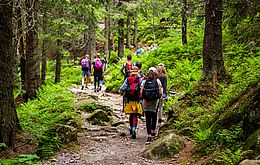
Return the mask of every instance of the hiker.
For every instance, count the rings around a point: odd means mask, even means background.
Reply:
[[[94,66],[92,67],[94,71],[94,92],[99,92],[101,89],[100,82],[102,78],[104,73],[103,66],[102,62],[100,58],[100,55],[97,55],[95,60],[94,60],[92,64]]]
[[[143,100],[144,100],[143,105],[143,110],[145,114],[146,121],[147,135],[148,133],[146,144],[148,144],[152,142],[152,138],[156,135],[157,112],[158,103],[163,93],[163,89],[161,83],[159,79],[157,79],[157,69],[153,67],[152,67],[148,69],[150,70],[149,71],[146,76],[146,79],[142,82],[141,87],[141,91],[140,95]]]
[[[105,54],[104,57],[101,61],[103,65],[103,71],[105,72],[107,68],[107,57]],[[102,76],[100,80],[100,91],[102,87],[102,86],[104,83],[104,74],[102,74]]]
[[[166,68],[165,70],[164,64],[160,63],[161,64],[158,64],[157,68],[158,74],[158,78],[160,81],[162,85],[163,89],[163,94],[162,99],[160,99],[158,107],[158,126],[161,126],[161,124],[163,121],[162,115],[163,105],[163,101],[166,100],[167,100],[167,77]]]
[[[107,57],[108,56],[104,55],[104,58],[101,60],[103,64],[104,70],[105,72],[107,69],[107,64],[108,60],[107,62]]]
[[[141,55],[143,53],[143,49],[142,46],[136,51],[136,55]]]
[[[84,81],[86,81],[86,84],[85,88],[88,88],[88,83],[89,77],[91,74],[91,62],[89,58],[89,56],[87,53],[83,59],[82,59],[80,63],[82,68],[82,86],[81,90],[85,89],[84,88]],[[86,77],[86,80],[85,79]]]
[[[144,73],[141,69],[142,67],[142,63],[141,62],[137,62],[136,61],[135,66],[138,67],[138,72],[141,78],[144,79],[145,75],[145,71]]]
[[[124,83],[121,87],[121,90],[125,92],[125,98],[127,98],[127,100],[124,104],[124,111],[126,114],[130,114],[129,118],[130,128],[130,134],[132,139],[136,139],[136,134],[138,122],[138,119],[139,115],[142,115],[142,106],[140,102],[140,86],[142,82],[142,79],[138,73],[138,69],[135,65],[132,70],[129,77],[125,79]]]
[[[130,54],[128,54],[127,57],[127,62],[122,66],[121,70],[120,70],[122,74],[123,74],[125,79],[130,75],[130,72],[133,67],[132,59],[132,55]]]

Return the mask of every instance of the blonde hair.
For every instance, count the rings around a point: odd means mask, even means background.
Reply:
[[[159,77],[163,77],[167,75],[166,69],[165,68],[163,64],[158,64],[157,68],[158,76]]]

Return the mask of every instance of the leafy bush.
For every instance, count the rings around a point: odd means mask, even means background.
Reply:
[[[51,132],[54,127],[58,124],[64,124],[64,125],[68,124],[75,123],[75,118],[79,115],[74,111],[72,103],[73,103],[74,96],[71,92],[67,91],[59,85],[48,85],[39,90],[37,94],[38,98],[33,100],[28,101],[28,102],[17,107],[17,110],[21,125],[24,130],[29,132],[33,134],[38,140],[40,145],[39,144],[38,150],[41,156],[43,157],[51,155],[53,151],[61,147],[61,142],[59,137],[55,137],[55,135]]]
[[[26,164],[30,165],[31,164],[35,164],[34,162],[40,158],[35,154],[22,154],[17,157],[12,159],[6,160],[4,160],[0,161],[0,164],[10,165],[15,164]]]

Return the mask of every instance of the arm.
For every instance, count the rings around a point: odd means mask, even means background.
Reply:
[[[127,80],[126,78],[123,84],[120,89],[123,91],[125,91],[127,86]]]
[[[159,88],[159,92],[162,99],[163,93],[163,88],[160,80],[158,78],[157,81]]]
[[[121,71],[121,72],[126,78],[126,73],[124,71],[125,69],[125,65],[123,65],[120,71]]]
[[[162,84],[163,89],[163,93],[165,96],[166,98],[167,94],[167,77],[165,77],[167,76],[163,77],[163,81],[161,82]]]

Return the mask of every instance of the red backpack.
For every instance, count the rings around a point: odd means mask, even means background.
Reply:
[[[127,78],[126,96],[129,100],[134,101],[139,101],[140,99],[140,78],[136,76],[131,76]]]
[[[130,71],[131,71],[133,67],[133,63],[129,61],[125,64],[125,74],[126,72],[127,76],[130,76]]]

